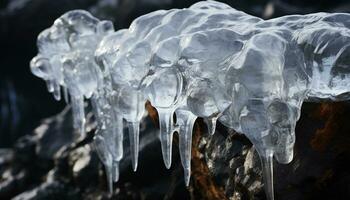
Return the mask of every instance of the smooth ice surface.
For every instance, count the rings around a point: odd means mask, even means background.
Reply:
[[[303,101],[316,101],[325,100],[340,101],[349,99],[350,79],[350,15],[341,13],[333,14],[323,13],[287,16],[269,20],[264,20],[236,10],[225,4],[213,1],[204,1],[195,4],[188,8],[156,11],[140,17],[133,21],[129,28],[114,32],[111,22],[98,20],[85,11],[70,11],[55,21],[54,25],[40,34],[38,38],[39,54],[31,61],[31,69],[34,74],[46,81],[49,92],[53,93],[56,100],[60,99],[60,87],[63,88],[65,100],[73,105],[74,124],[82,133],[84,129],[84,98],[91,100],[98,123],[94,144],[99,155],[106,168],[110,188],[112,191],[112,181],[118,181],[118,164],[123,156],[123,119],[128,128],[133,170],[137,169],[139,134],[139,124],[145,112],[144,104],[148,100],[157,109],[159,117],[161,147],[166,168],[171,167],[173,133],[178,131],[181,161],[184,168],[185,182],[189,185],[192,131],[197,116],[205,119],[210,134],[214,134],[217,120],[226,126],[244,134],[251,140],[260,156],[263,168],[266,192],[269,199],[274,199],[273,190],[273,156],[279,163],[289,163],[293,158],[293,148],[295,140],[295,128]],[[175,114],[177,119],[176,125],[173,120]]]

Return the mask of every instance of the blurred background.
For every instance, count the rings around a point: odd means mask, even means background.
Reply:
[[[64,111],[65,103],[56,101],[47,91],[45,83],[31,74],[29,67],[30,60],[37,54],[36,43],[36,37],[41,31],[50,26],[54,20],[69,10],[78,9],[84,9],[89,11],[98,18],[112,20],[115,25],[116,29],[127,28],[134,19],[144,14],[160,9],[183,8],[188,7],[198,1],[192,0],[42,0],[0,0],[0,149],[0,172],[2,176],[0,180],[0,199],[9,199],[17,196],[17,199],[87,199],[103,198],[130,199],[198,199],[206,197],[210,199],[265,199],[261,187],[256,186],[256,191],[249,193],[235,194],[236,189],[245,186],[237,185],[241,180],[232,180],[228,177],[224,178],[225,174],[230,172],[224,166],[230,165],[230,159],[205,157],[207,163],[212,159],[220,159],[222,166],[207,167],[208,171],[203,170],[195,173],[213,173],[215,181],[193,183],[191,188],[186,188],[181,180],[181,167],[174,166],[170,172],[165,172],[162,166],[160,149],[156,149],[156,156],[146,154],[159,162],[157,167],[142,160],[139,166],[145,165],[146,176],[140,173],[129,179],[131,172],[129,167],[125,176],[117,187],[120,195],[110,196],[96,192],[89,192],[86,188],[92,188],[96,186],[76,185],[82,180],[70,179],[76,181],[69,189],[67,185],[55,185],[43,190],[48,191],[52,190],[54,195],[40,197],[37,187],[43,187],[41,183],[47,181],[48,174],[61,162],[52,156],[59,151],[64,151],[61,147],[69,143],[72,139],[70,134],[60,132],[74,132],[70,129],[66,129],[62,123],[69,123],[68,108]],[[237,9],[266,19],[291,14],[304,14],[316,12],[350,12],[350,0],[227,0],[222,1]],[[307,176],[305,185],[305,189],[294,195],[295,190],[291,189],[290,194],[279,199],[350,199],[349,193],[350,187],[348,170],[342,168],[348,160],[341,157],[338,171],[343,170],[347,179],[341,181],[335,190],[329,184],[334,185],[332,181],[313,186],[306,186],[315,184],[319,181]],[[317,118],[310,124],[305,115],[304,121],[303,130],[312,130],[316,133],[324,125],[331,115],[337,114],[333,120],[344,120],[348,115],[348,104],[326,105],[322,104],[320,108],[315,105],[307,105],[303,112],[320,112]],[[178,180],[170,183],[162,179],[156,187],[144,189],[148,179],[160,176],[171,176],[168,174],[180,174]],[[60,144],[50,143],[53,138],[49,137],[38,136],[37,126],[47,130],[54,122],[55,126],[52,134],[56,138],[65,137]],[[335,176],[335,172],[326,167],[320,169],[316,168],[315,177],[322,177],[327,180]],[[235,151],[246,151],[245,156],[249,153],[249,142],[241,136],[234,136],[239,143],[240,149]],[[208,139],[207,144],[211,142],[213,146],[221,140],[232,143],[235,139],[228,136],[228,133],[223,133],[221,138],[214,140]],[[333,157],[327,153],[327,160],[322,160],[322,153],[317,152],[311,155],[318,158],[307,162],[331,162]],[[208,185],[207,192],[212,194],[201,195],[195,188],[204,185]],[[28,169],[22,166],[32,162],[46,161],[47,165],[35,165]],[[306,197],[300,194],[324,191],[325,187],[329,189],[328,193],[316,194]],[[52,154],[40,156],[40,151],[52,150]],[[36,192],[30,196],[19,196],[27,191]],[[23,180],[27,172],[38,173]],[[55,193],[56,189],[67,190],[66,194]],[[90,162],[98,163],[96,156],[91,156]],[[104,181],[100,174],[94,174],[99,181]],[[101,173],[100,166],[96,164],[96,173]],[[281,168],[281,173],[288,173],[286,168]],[[73,153],[78,158],[79,153],[84,154],[84,151]],[[229,132],[219,125],[221,132]],[[151,171],[147,171],[147,167],[156,167]],[[164,188],[161,184],[174,184]],[[277,187],[277,193],[286,194],[285,190],[279,192]],[[299,170],[314,170],[311,168],[302,168]],[[342,140],[349,141],[349,137],[345,136]],[[106,190],[102,182],[101,191]],[[324,109],[329,112],[324,117]],[[49,149],[56,144],[56,149]],[[343,110],[340,115],[337,109]],[[19,154],[26,155],[23,159]],[[46,129],[41,126],[47,124]],[[294,185],[298,181],[292,180]],[[341,195],[335,198],[334,194]],[[134,182],[139,182],[135,187]],[[75,191],[78,186],[80,191]],[[85,178],[83,182],[90,180]],[[198,127],[202,126],[200,121]],[[211,149],[210,145],[205,147]]]

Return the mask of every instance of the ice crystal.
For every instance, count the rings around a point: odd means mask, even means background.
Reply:
[[[38,41],[39,54],[31,61],[31,70],[37,76],[45,80],[49,89],[59,101],[61,86],[67,99],[68,93],[72,106],[75,127],[84,133],[84,98],[91,101],[98,125],[95,135],[94,144],[106,170],[111,191],[113,182],[119,178],[118,165],[123,156],[123,120],[127,121],[133,169],[137,169],[139,134],[139,124],[145,112],[144,104],[147,100],[158,110],[161,146],[164,162],[168,169],[171,165],[173,132],[178,132],[181,160],[184,170],[186,185],[190,180],[191,143],[193,127],[197,117],[202,117],[208,126],[209,133],[214,134],[217,120],[226,126],[246,135],[254,145],[261,158],[265,182],[265,189],[269,199],[274,199],[273,190],[273,156],[279,163],[289,163],[293,158],[293,148],[295,140],[295,125],[300,116],[302,102],[325,100],[340,101],[349,99],[350,79],[350,14],[337,14],[319,13],[307,15],[292,15],[269,20],[264,20],[236,10],[225,4],[212,1],[204,1],[195,4],[188,8],[156,11],[140,17],[133,21],[130,28],[114,32],[112,23],[108,21],[100,21],[85,11],[78,10],[69,12],[57,19],[51,27],[39,34]],[[177,119],[176,125],[173,120],[175,114]]]

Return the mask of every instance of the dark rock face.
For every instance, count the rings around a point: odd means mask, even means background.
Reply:
[[[90,130],[87,137],[79,140],[73,132],[71,120],[71,114],[67,108],[56,116],[45,120],[33,133],[19,139],[15,144],[14,153],[10,150],[4,150],[1,152],[0,169],[1,174],[0,183],[0,199],[6,199],[13,198],[18,200],[23,199],[136,199],[144,198],[149,199],[160,199],[167,195],[173,198],[188,199],[189,195],[183,183],[182,176],[182,169],[179,162],[178,155],[174,156],[174,162],[176,163],[171,171],[166,170],[162,163],[160,147],[157,130],[149,117],[145,118],[144,122],[141,126],[142,137],[140,140],[140,156],[144,158],[139,161],[142,166],[137,173],[132,173],[131,162],[128,148],[125,148],[125,157],[120,167],[121,175],[120,180],[115,186],[115,193],[111,196],[107,193],[107,189],[105,175],[101,164],[93,148],[90,144],[91,143],[95,125],[92,118],[88,118],[87,130]],[[128,141],[126,136],[125,146],[128,147]]]
[[[1,151],[0,170],[1,174],[0,185],[0,199],[93,199],[243,199],[265,199],[261,174],[259,157],[247,138],[224,127],[219,125],[214,136],[209,136],[206,132],[206,127],[200,119],[196,122],[193,139],[192,162],[192,175],[190,185],[187,189],[183,181],[183,174],[176,145],[174,147],[173,165],[170,170],[166,170],[161,159],[160,144],[158,140],[157,114],[151,106],[147,105],[149,116],[145,118],[141,128],[140,153],[139,169],[136,173],[132,173],[127,137],[124,142],[125,156],[120,166],[121,174],[120,181],[116,183],[113,195],[108,195],[104,171],[95,152],[90,145],[95,125],[92,116],[88,118],[88,137],[78,140],[74,135],[71,122],[71,114],[67,108],[57,116],[47,119],[31,134],[24,137],[17,141],[14,150],[5,149]],[[350,125],[345,123],[350,115],[350,103],[324,103],[322,104],[305,104],[302,111],[302,115],[296,130],[297,136],[294,161],[287,165],[280,165],[275,162],[275,189],[276,199],[296,200],[303,199],[350,199],[350,174],[348,161],[350,157],[349,137]]]

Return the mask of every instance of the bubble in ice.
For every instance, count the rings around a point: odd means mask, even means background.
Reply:
[[[273,157],[280,163],[292,162],[295,139],[295,127],[300,115],[301,106],[304,101],[318,101],[322,100],[341,101],[350,99],[350,15],[341,13],[322,13],[286,16],[269,20],[263,20],[232,8],[225,4],[213,1],[204,1],[195,4],[188,8],[156,11],[142,16],[133,21],[129,28],[114,32],[112,23],[108,21],[101,21],[82,10],[71,11],[58,18],[51,27],[42,32],[38,38],[38,55],[30,62],[33,74],[45,80],[49,91],[59,101],[61,88],[72,105],[74,117],[74,126],[84,132],[84,98],[91,101],[98,125],[95,134],[94,145],[106,169],[109,187],[112,192],[112,182],[119,178],[118,166],[123,156],[123,120],[126,121],[131,151],[132,167],[136,171],[138,158],[140,129],[139,125],[145,112],[144,102],[148,101],[158,110],[161,146],[164,162],[167,168],[171,167],[173,133],[178,131],[180,155],[185,177],[185,183],[189,185],[192,134],[195,121],[200,116],[207,124],[209,133],[214,134],[217,121],[228,127],[246,135],[259,153],[263,169],[266,193],[269,199],[274,199],[273,188]],[[172,119],[176,115],[176,123]]]

